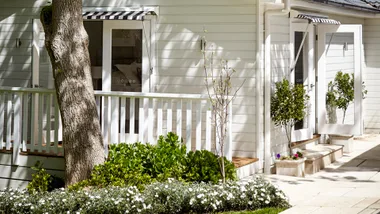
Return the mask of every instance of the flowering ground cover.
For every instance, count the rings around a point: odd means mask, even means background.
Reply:
[[[24,190],[4,190],[0,191],[0,213],[5,213],[9,214],[18,213],[89,213],[93,214],[102,213],[212,213],[228,211],[233,211],[256,210],[271,207],[288,208],[289,204],[287,199],[283,192],[262,178],[258,178],[250,181],[231,181],[224,184],[186,183],[170,179],[166,182],[154,183],[146,186],[145,190],[140,191],[135,187],[112,187],[97,189],[98,188],[76,191],[72,191],[61,189],[50,192],[35,193],[31,194]]]

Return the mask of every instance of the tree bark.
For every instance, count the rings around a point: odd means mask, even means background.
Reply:
[[[65,167],[66,187],[83,180],[89,178],[92,170],[95,166],[104,162],[105,157],[103,143],[92,83],[90,60],[88,48],[88,36],[83,26],[82,9],[82,0],[54,0],[51,7],[45,7],[41,13],[41,19],[45,32],[45,44],[52,63],[53,73],[58,102],[63,124],[63,142],[65,162]]]

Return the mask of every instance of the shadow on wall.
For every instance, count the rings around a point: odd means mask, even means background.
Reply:
[[[252,141],[255,137],[255,93],[256,84],[255,73],[256,68],[255,31],[254,19],[245,19],[237,20],[240,22],[237,26],[233,19],[225,19],[225,15],[221,12],[215,12],[214,9],[208,12],[201,5],[207,5],[207,3],[196,3],[193,5],[200,5],[201,11],[195,13],[194,11],[182,14],[173,10],[177,7],[182,10],[184,6],[189,4],[185,1],[178,1],[173,5],[169,5],[162,0],[160,7],[161,12],[157,26],[157,35],[158,73],[153,77],[156,79],[155,92],[170,93],[186,93],[207,94],[204,82],[204,64],[200,41],[203,36],[206,36],[208,43],[208,50],[214,50],[217,58],[225,59],[229,61],[229,65],[237,71],[235,77],[232,81],[234,90],[246,79],[244,86],[239,92],[238,96],[234,102],[233,115],[233,142],[243,142],[238,144],[234,143],[233,149],[237,151],[249,151],[254,157],[255,145]],[[84,0],[84,7],[87,9],[93,9],[101,7],[123,7],[133,5],[150,5],[159,1],[144,0],[142,1],[132,0],[110,1],[102,0],[98,1],[92,0]],[[243,17],[240,12],[235,12],[239,15],[233,18],[238,18]],[[219,16],[224,16],[219,20],[215,19]],[[253,5],[250,11],[255,11]],[[182,20],[186,16],[187,20]],[[194,6],[195,11],[198,9]]]
[[[223,20],[222,28],[220,23],[212,24],[197,23],[169,24],[158,25],[158,62],[159,72],[156,77],[157,81],[157,92],[184,93],[206,93],[204,82],[204,75],[202,55],[200,48],[200,38],[205,35],[209,40],[209,48],[212,45],[217,57],[229,60],[231,66],[237,70],[236,77],[232,82],[235,87],[240,85],[246,79],[245,83],[234,103],[233,115],[234,129],[234,142],[243,142],[233,146],[236,151],[248,151],[253,154],[255,150],[254,140],[255,120],[255,73],[256,64],[255,59],[256,55],[255,46],[255,27],[251,20],[242,22],[242,27],[239,32],[235,32],[236,24]],[[47,2],[43,0],[35,1],[8,1],[4,2],[1,9],[0,32],[0,48],[0,85],[30,87],[31,83],[32,59],[31,55],[33,30],[32,19],[38,18],[41,7]],[[137,0],[84,0],[83,7],[124,7],[130,5],[136,5]],[[151,0],[139,1],[138,5],[153,5]],[[16,38],[21,38],[21,48],[16,48]],[[185,1],[178,1],[179,6],[189,4]],[[165,20],[164,15],[159,19]],[[205,34],[204,29],[209,31]],[[5,83],[4,79],[8,79]]]

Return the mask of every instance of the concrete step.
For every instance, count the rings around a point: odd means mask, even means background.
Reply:
[[[302,153],[306,159],[305,164],[305,173],[308,174],[313,174],[319,171],[337,160],[343,156],[343,146],[341,145],[319,144],[307,149],[301,150]]]

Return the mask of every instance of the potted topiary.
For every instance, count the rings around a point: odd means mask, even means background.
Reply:
[[[295,85],[291,84],[288,80],[284,79],[280,82],[277,82],[275,91],[271,99],[271,116],[273,121],[276,126],[282,127],[285,131],[286,136],[288,141],[289,156],[278,156],[276,162],[276,170],[277,174],[296,176],[304,176],[304,165],[305,157],[304,159],[301,153],[293,154],[291,146],[291,136],[295,123],[302,120],[306,116],[307,112],[307,105],[309,98],[303,85]]]
[[[326,94],[326,106],[328,121],[329,124],[334,124],[338,122],[336,110],[339,109],[343,111],[342,124],[345,124],[346,114],[347,110],[349,106],[354,100],[354,74],[343,73],[342,71],[338,71],[333,81],[330,81],[328,85],[328,90]],[[331,145],[332,144],[342,145],[344,146],[343,151],[349,153],[353,151],[353,135],[329,135]],[[367,90],[365,90],[364,81],[362,84],[363,90],[362,88],[363,100],[366,93],[367,95]]]

